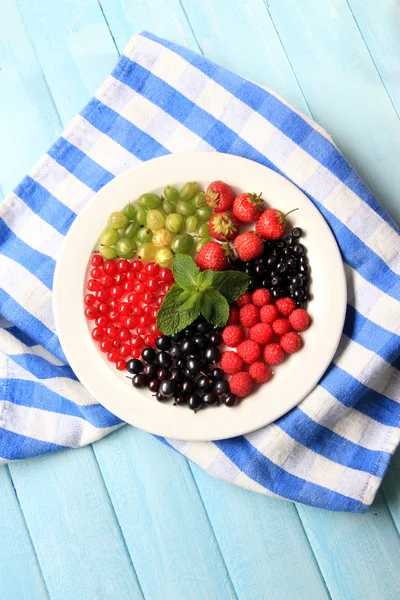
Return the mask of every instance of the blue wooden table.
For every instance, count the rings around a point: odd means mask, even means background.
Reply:
[[[0,600],[117,600],[143,598],[151,600],[251,600],[274,599],[397,600],[400,596],[400,454],[395,457],[372,509],[363,516],[331,513],[257,495],[215,480],[147,434],[127,426],[92,446],[0,468]],[[12,189],[82,107],[109,72],[130,36],[144,29],[176,41],[261,84],[271,87],[288,101],[325,127],[390,213],[400,222],[400,0],[200,0],[5,0],[0,2],[0,199]]]

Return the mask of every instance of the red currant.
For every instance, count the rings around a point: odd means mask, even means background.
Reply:
[[[130,343],[131,348],[142,348],[144,343],[143,338],[139,335],[135,335],[137,336],[132,336]]]
[[[111,295],[114,297],[112,298],[120,299],[123,294],[123,288],[120,286],[114,286],[111,290]]]
[[[107,315],[109,311],[109,305],[105,303],[100,303],[97,308],[98,308],[99,314],[103,315]]]
[[[117,273],[117,275],[115,275],[114,280],[115,284],[119,285],[123,285],[125,283],[126,279],[126,275],[123,273]]]
[[[117,336],[118,332],[117,328],[113,325],[109,325],[106,330],[106,334],[108,338],[113,339]]]
[[[97,292],[96,291],[96,296],[99,301],[102,302],[106,302],[109,300],[110,296],[110,290],[108,289],[103,289]]]
[[[167,268],[164,268],[160,270],[159,275],[159,279],[162,281],[167,282],[171,282],[175,279],[174,278],[171,270]]]
[[[89,279],[86,285],[86,286],[88,290],[92,292],[96,292],[100,290],[101,289],[101,285],[99,281],[93,279]]]
[[[157,316],[158,312],[158,309],[153,309],[153,313],[152,311],[151,315],[153,318],[153,320],[155,320]]]
[[[145,293],[146,289],[146,288],[143,282],[139,282],[135,284],[134,289],[135,292],[142,295],[143,294]]]
[[[120,371],[123,371],[126,367],[126,361],[121,358],[116,361],[116,369]]]
[[[140,271],[142,272],[137,273],[136,277],[137,281],[144,282],[146,281],[148,276],[146,272],[144,271]]]
[[[140,260],[134,260],[131,265],[131,270],[135,272],[139,272],[139,271],[143,270],[144,265],[143,264]]]
[[[117,268],[119,272],[124,273],[128,271],[129,269],[129,262],[125,259],[119,259],[116,264]]]
[[[132,348],[131,350],[131,354],[132,358],[140,358],[141,353],[141,349],[137,348]]]
[[[146,284],[147,288],[154,291],[159,287],[159,281],[155,278],[150,276],[146,282]]]
[[[108,317],[111,322],[114,323],[119,319],[119,312],[116,310],[114,310],[109,313]]]
[[[156,338],[152,335],[148,335],[144,337],[145,346],[148,347],[154,347],[155,345],[155,340]]]
[[[155,296],[154,294],[150,292],[146,292],[143,296],[143,298],[142,300],[144,304],[148,305],[152,303],[155,298]]]
[[[160,269],[159,265],[153,262],[149,262],[145,267],[145,271],[150,275],[152,276],[156,276],[159,273]]]
[[[85,297],[84,301],[87,306],[93,306],[95,305],[97,300],[96,299],[95,295],[91,294],[87,294]]]
[[[126,280],[132,282],[134,282],[136,279],[136,273],[134,271],[130,271],[126,273]]]
[[[143,313],[144,309],[141,306],[137,305],[132,307],[132,314],[138,317],[140,317]]]
[[[124,358],[128,357],[131,353],[131,348],[129,344],[122,344],[119,351],[121,356]]]
[[[112,343],[110,340],[106,339],[100,342],[100,350],[103,352],[109,352],[112,348]]]
[[[121,341],[126,342],[131,339],[131,332],[127,329],[121,329],[119,332],[118,337]]]
[[[109,306],[111,310],[118,310],[119,306],[120,303],[116,299],[112,299],[109,303]]]
[[[123,285],[124,293],[128,293],[128,294],[132,292],[134,288],[134,283],[131,281],[126,281]]]
[[[112,288],[110,287],[114,284],[114,280],[112,276],[108,274],[104,274],[100,279],[100,283],[103,289],[105,289]]]
[[[104,262],[103,268],[104,272],[110,275],[115,275],[117,272],[118,271],[116,263],[112,260],[108,260]]]
[[[127,300],[130,304],[134,305],[138,305],[141,301],[141,297],[139,294],[135,293],[130,293],[127,298]]]
[[[119,307],[119,313],[122,315],[127,316],[132,312],[132,308],[130,304],[126,302],[122,302]]]
[[[103,275],[104,274],[103,269],[96,267],[94,267],[90,272],[90,277],[97,280],[101,278]]]
[[[92,266],[96,267],[100,267],[103,265],[104,261],[103,257],[99,254],[93,254],[91,258],[91,262]]]
[[[88,320],[93,320],[97,318],[98,316],[98,311],[96,307],[87,307],[85,310],[85,315]]]
[[[107,359],[109,362],[116,363],[119,358],[119,354],[117,351],[113,350],[107,353]]]
[[[173,284],[173,282],[170,282],[166,283],[163,287],[163,291],[165,295],[171,288]]]
[[[142,326],[150,325],[152,321],[152,319],[148,316],[150,315],[141,315],[139,319],[139,324]]]
[[[155,336],[156,338],[162,335],[162,334],[158,329],[155,322],[150,327],[151,334]]]
[[[141,336],[145,335],[147,332],[147,328],[144,326],[138,326],[136,330],[137,334]]]
[[[136,316],[135,315],[132,315],[125,317],[123,323],[126,328],[132,330],[137,326],[138,322],[138,320]]]
[[[93,339],[98,341],[104,338],[105,333],[103,329],[97,327],[93,329],[91,333]]]
[[[164,296],[159,296],[156,301],[157,306],[160,307],[162,303],[164,298],[162,297]]]
[[[109,325],[109,318],[103,315],[100,315],[96,320],[96,324],[98,327],[103,329]]]
[[[143,308],[143,314],[146,315],[151,315],[153,310],[153,307],[149,305],[145,305]]]
[[[121,340],[117,339],[114,339],[112,345],[114,349],[118,350],[120,349],[122,344]]]

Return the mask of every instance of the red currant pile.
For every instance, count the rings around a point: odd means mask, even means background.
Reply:
[[[125,370],[128,358],[139,358],[144,347],[155,347],[156,338],[162,334],[156,327],[157,313],[165,295],[171,287],[174,281],[172,271],[168,268],[162,268],[153,262],[144,263],[139,260],[129,261],[125,259],[113,260],[104,260],[100,254],[94,253],[91,258],[90,277],[86,283],[87,293],[84,300],[86,318],[90,321],[94,321],[95,326],[91,333],[92,337],[98,344],[100,350],[107,355],[107,359],[119,370]]]

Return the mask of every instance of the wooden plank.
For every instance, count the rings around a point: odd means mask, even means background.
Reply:
[[[398,114],[400,116],[400,45],[399,24],[400,10],[398,0],[381,0],[377,2],[373,0],[347,0],[353,13],[372,58]]]
[[[329,590],[333,598],[351,600],[397,600],[399,596],[400,582],[399,566],[400,562],[400,543],[399,536],[380,492],[376,501],[370,511],[363,515],[336,513],[298,505],[297,509],[306,529],[307,535]]]
[[[2,139],[0,147],[0,184],[6,196],[12,189],[54,141],[61,131],[62,126],[33,47],[31,43],[22,17],[15,0],[4,0],[1,4],[0,33],[0,128]]]
[[[63,452],[10,465],[10,470],[50,596],[52,600],[71,598],[75,600],[86,600],[90,598],[114,598],[131,600],[143,597],[122,535],[91,447]]]
[[[1,466],[0,471],[0,553],[1,557],[0,564],[0,578],[1,584],[0,597],[9,600],[40,600],[49,598],[36,556],[9,474],[7,466]]]
[[[265,7],[263,0],[251,0],[245,3],[240,0],[231,0],[227,11],[225,3],[212,0],[204,0],[200,3],[183,0],[184,6],[197,40],[207,57],[241,75],[272,89],[299,110],[309,115],[307,105],[274,26]]]
[[[269,0],[268,7],[297,78],[314,118],[329,131],[336,142],[377,196],[394,216],[400,219],[400,206],[396,200],[400,183],[400,171],[398,167],[398,150],[400,142],[400,122],[372,61],[346,0],[336,0],[326,3],[315,0]]]
[[[58,3],[51,0],[19,0],[19,4],[43,72],[64,126],[80,111],[113,68],[118,58],[118,54],[97,0],[84,0],[80,2],[73,0],[64,0]]]
[[[112,502],[146,598],[184,600],[192,597],[197,600],[224,599],[237,598],[198,492],[185,459],[150,435],[130,427],[126,427],[98,442],[93,446]]]
[[[119,50],[122,54],[124,47],[132,35],[147,30],[157,35],[184,45],[195,51],[199,51],[199,47],[183,10],[180,0],[151,0],[151,2],[138,2],[134,0],[101,0],[102,9]]]
[[[262,496],[214,479],[195,465],[191,465],[192,471],[238,595],[241,600],[248,599],[263,598],[261,590],[268,591],[273,600],[286,600],[292,598],[308,600],[330,597],[312,552],[294,504]],[[288,557],[290,557],[290,568],[288,568]]]
[[[393,519],[399,533],[400,535],[400,449],[398,449],[392,460],[385,478],[382,485],[383,492]]]

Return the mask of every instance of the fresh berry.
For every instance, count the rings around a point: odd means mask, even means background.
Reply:
[[[231,305],[229,309],[229,316],[226,325],[228,326],[232,325],[237,324],[240,322],[240,312],[238,307],[233,305]]]
[[[274,305],[267,305],[260,308],[260,318],[263,323],[265,323],[272,324],[275,320],[279,318],[279,313],[277,309]]]
[[[252,296],[250,292],[248,291],[245,292],[245,293],[236,300],[236,305],[240,308],[246,305],[251,303],[252,299]]]
[[[277,300],[275,304],[280,314],[285,317],[289,317],[289,315],[293,312],[296,307],[295,301],[291,298],[287,297],[283,298],[281,298]]]
[[[255,290],[252,294],[252,303],[258,307],[262,307],[271,303],[272,297],[272,296],[269,290],[262,288]]]
[[[235,197],[235,193],[231,186],[221,181],[215,181],[210,183],[207,189],[206,194],[206,202],[209,207],[212,210],[217,213],[221,213],[224,212],[232,206]]]
[[[273,322],[272,327],[273,332],[278,336],[282,336],[292,331],[292,327],[288,319],[284,318],[280,318]]]
[[[210,218],[209,225],[209,231],[212,237],[220,241],[232,240],[238,235],[240,226],[239,221],[230,213],[217,213]]]
[[[264,249],[264,245],[263,241],[257,233],[253,231],[249,231],[239,235],[235,238],[234,243],[239,259],[245,262],[251,261],[259,256],[263,253]]]
[[[264,346],[270,342],[273,336],[273,332],[271,326],[266,323],[258,323],[249,329],[249,335],[250,339]]]
[[[218,243],[212,241],[205,244],[201,249],[195,261],[200,270],[207,270],[222,271],[228,269],[228,261],[225,249]]]
[[[254,381],[258,384],[262,384],[268,382],[272,375],[270,367],[266,364],[262,362],[255,362],[249,366],[249,374]]]
[[[243,369],[243,359],[236,352],[232,351],[223,352],[221,359],[221,369],[227,374],[233,374],[238,372]]]
[[[239,398],[243,398],[249,395],[253,390],[253,381],[251,377],[248,373],[244,372],[238,372],[231,377],[229,384],[231,392]]]
[[[243,341],[244,337],[244,332],[242,326],[236,325],[226,326],[222,334],[222,338],[225,344],[230,347],[236,347]]]
[[[259,309],[252,304],[247,304],[240,309],[240,321],[241,325],[248,328],[252,327],[259,322],[260,318],[259,317]]]
[[[296,332],[290,332],[281,337],[280,342],[281,347],[287,354],[291,354],[297,352],[302,346],[302,341],[300,335]]]
[[[309,326],[311,321],[309,315],[304,309],[300,309],[300,308],[293,311],[289,317],[289,320],[294,330],[301,332],[306,330]]]
[[[239,355],[243,360],[247,364],[251,364],[258,360],[261,354],[261,348],[259,344],[253,340],[249,339],[249,340],[244,341],[238,346],[237,351]]]
[[[264,360],[267,364],[272,365],[278,365],[283,361],[285,354],[280,345],[275,343],[271,343],[264,347],[263,356]]]
[[[232,209],[235,216],[239,221],[246,223],[251,223],[256,222],[263,212],[263,207],[264,203],[260,196],[252,193],[242,193],[235,198]]]
[[[282,237],[285,230],[288,213],[285,214],[278,210],[273,208],[269,208],[262,213],[256,224],[256,232],[265,240],[276,240]]]

